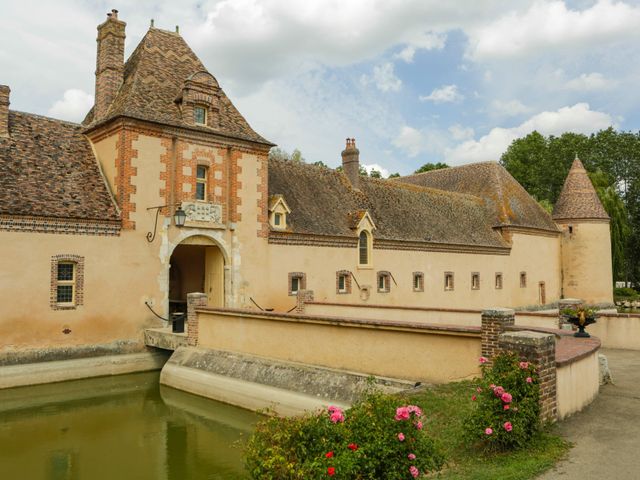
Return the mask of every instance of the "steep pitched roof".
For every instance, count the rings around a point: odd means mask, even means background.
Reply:
[[[214,130],[208,127],[191,125],[184,122],[176,100],[180,96],[185,80],[198,72],[207,71],[203,64],[179,34],[151,27],[125,64],[123,84],[107,113],[105,121],[120,116],[125,116],[175,126],[181,126],[224,135],[270,145],[270,143],[254,131],[224,93],[220,90],[220,99],[219,128]],[[92,127],[93,117],[92,109],[82,123]]]
[[[492,227],[493,220],[490,212],[477,197],[384,180],[362,177],[359,190],[354,190],[344,174],[331,169],[298,162],[275,160],[269,160],[269,195],[282,194],[291,208],[287,223],[293,233],[355,237],[353,217],[364,210],[369,211],[377,227],[373,235],[376,239],[472,246],[506,247],[504,240]]]
[[[80,125],[26,113],[9,111],[9,138],[0,138],[0,214],[6,215],[29,216],[69,219],[107,221],[119,221],[119,214],[104,182],[89,142],[84,136]]]
[[[436,170],[398,178],[395,181],[439,189],[452,192],[466,193],[479,197],[493,213],[493,226],[514,226],[553,231],[559,230],[551,217],[502,166],[495,162],[483,162]]]
[[[609,215],[605,211],[581,161],[577,157],[574,161],[566,179],[562,190],[553,210],[553,218],[558,220],[575,219],[609,219]]]

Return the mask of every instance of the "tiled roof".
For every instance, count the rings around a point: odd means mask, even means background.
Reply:
[[[466,193],[479,197],[493,213],[493,226],[509,226],[531,228],[553,231],[559,230],[550,215],[543,209],[509,173],[505,168],[495,162],[482,162],[462,166],[435,170],[423,173],[398,178],[394,181],[414,184],[453,192]]]
[[[566,179],[562,190],[554,208],[553,215],[553,219],[609,219],[608,215],[604,209],[581,161],[576,157]]]
[[[125,64],[123,84],[107,113],[105,121],[120,116],[125,116],[175,126],[181,126],[271,145],[271,144],[253,130],[224,93],[220,90],[219,128],[215,129],[208,127],[191,125],[184,122],[176,99],[181,95],[185,80],[197,72],[207,71],[202,63],[179,34],[154,28],[150,28]],[[92,126],[93,110],[88,114],[83,123],[88,126]]]
[[[377,228],[374,232],[374,238],[394,241],[423,242],[470,246],[506,247],[504,240],[492,227],[493,221],[491,213],[477,197],[362,176],[359,190],[354,190],[344,174],[331,169],[298,162],[275,160],[269,160],[269,195],[282,194],[291,209],[287,223],[293,233],[355,237],[354,216],[365,210],[369,211]]]
[[[71,123],[26,113],[9,111],[9,138],[0,138],[0,214],[5,215],[48,217],[68,219],[107,221],[119,221],[119,215],[101,174],[89,142],[82,133],[82,126]]]

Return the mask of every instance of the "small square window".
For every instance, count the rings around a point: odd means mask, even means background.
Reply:
[[[471,289],[474,290],[479,290],[480,288],[480,274],[476,272],[477,273],[472,273],[471,280]]]
[[[344,270],[336,272],[336,293],[340,294],[344,294],[351,293],[351,274],[348,270]]]
[[[502,273],[496,273],[495,276],[495,289],[502,289],[503,287],[503,280]]]
[[[451,272],[445,272],[444,283],[445,290],[448,291],[454,290],[454,274]]]
[[[520,275],[520,287],[522,288],[526,288],[527,284],[527,276],[526,272],[521,272]]]
[[[304,290],[306,287],[306,276],[304,273],[297,272],[289,274],[289,295],[297,295],[300,290]]]
[[[207,111],[205,107],[201,106],[195,106],[194,109],[194,120],[196,124],[205,125],[206,125],[206,121]]]
[[[383,293],[388,293],[390,290],[390,274],[387,272],[379,272],[378,275],[378,292]]]
[[[413,291],[416,292],[420,292],[424,291],[424,274],[421,272],[414,272],[413,275]]]

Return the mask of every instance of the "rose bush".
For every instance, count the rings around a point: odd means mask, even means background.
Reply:
[[[439,470],[445,460],[423,426],[424,414],[420,408],[399,397],[377,393],[371,393],[345,411],[333,406],[325,410],[303,416],[285,418],[274,416],[260,422],[250,440],[245,451],[245,463],[251,478],[264,480],[315,479],[365,479],[410,480],[426,473]]]
[[[539,429],[540,425],[539,419],[540,411],[539,403],[540,393],[535,367],[528,362],[521,361],[516,354],[502,353],[494,358],[492,367],[488,367],[487,360],[482,356],[479,361],[484,375],[471,398],[475,406],[465,423],[466,436],[469,442],[491,450],[505,450],[523,447]]]

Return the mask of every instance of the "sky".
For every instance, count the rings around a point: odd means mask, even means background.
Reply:
[[[11,86],[11,109],[80,122],[93,103],[97,26],[112,8],[119,9],[119,18],[127,22],[125,58],[133,51],[154,18],[156,27],[174,31],[175,25],[255,131],[288,152],[298,148],[307,162],[321,161],[332,167],[339,165],[346,137],[355,137],[362,165],[387,173],[409,174],[426,162],[446,162],[449,166],[498,159],[513,140],[536,130],[545,135],[559,135],[567,131],[589,134],[608,127],[638,132],[640,121],[640,0],[539,0],[535,1],[513,0],[222,0],[84,0],[30,1],[0,0],[0,83]]]

